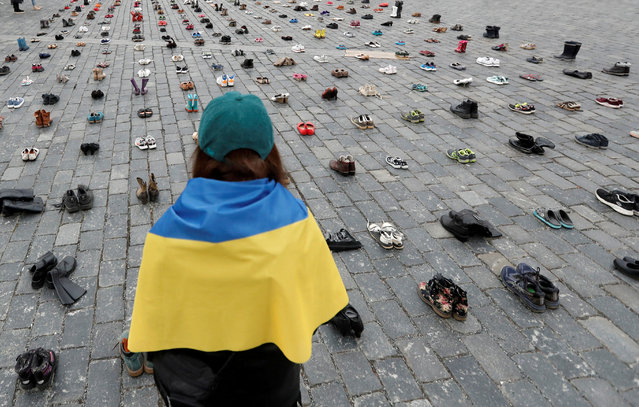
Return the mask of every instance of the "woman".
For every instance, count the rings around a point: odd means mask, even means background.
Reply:
[[[154,225],[147,236],[139,275],[128,346],[132,352],[152,352],[156,385],[168,406],[264,406],[291,407],[300,402],[299,365],[310,358],[312,335],[318,326],[329,320],[347,305],[348,299],[338,271],[318,225],[304,204],[281,185],[287,179],[274,141],[272,124],[263,104],[256,96],[230,92],[210,102],[203,114],[193,164],[193,177],[177,201]]]

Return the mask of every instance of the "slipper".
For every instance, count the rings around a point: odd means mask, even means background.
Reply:
[[[314,124],[310,122],[306,122],[305,125],[306,131],[306,135],[308,135],[310,136],[315,134],[315,128]]]
[[[583,111],[581,110],[581,106],[579,103],[572,101],[566,101],[564,102],[559,102],[558,101],[557,106],[563,109],[571,111]]]
[[[146,138],[145,136],[145,141],[148,148],[149,149],[154,149],[157,147],[155,138],[151,136],[147,136]]]
[[[552,228],[556,229],[560,229],[562,226],[554,211],[538,208],[533,211],[534,216],[544,223]]]
[[[558,209],[560,210],[555,210],[554,213],[556,217],[559,221],[562,227],[564,227],[569,229],[573,229],[574,225],[572,221],[566,211],[562,209]]]
[[[636,279],[639,278],[639,261],[631,257],[625,257],[622,259],[616,258],[613,263],[615,268],[621,272],[627,275]]]
[[[308,135],[307,132],[306,126],[304,122],[300,122],[299,124],[298,122],[297,128],[301,135]]]
[[[146,150],[150,147],[147,146],[146,139],[143,137],[139,137],[135,139],[135,145],[141,150]]]

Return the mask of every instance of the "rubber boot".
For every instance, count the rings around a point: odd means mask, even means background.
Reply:
[[[27,51],[29,48],[26,43],[26,41],[24,37],[18,38],[19,51]]]
[[[440,23],[441,15],[437,14],[434,14],[429,20],[429,22],[433,23],[438,24]]]
[[[142,85],[140,91],[142,95],[148,94],[147,93],[147,91],[146,86],[149,80],[148,78],[143,78],[142,81]]]
[[[471,118],[478,118],[478,103],[475,101],[471,99],[468,99],[466,102],[470,104],[470,112]]]
[[[574,41],[565,41],[564,46],[564,52],[560,55],[556,55],[555,57],[560,59],[569,60],[574,60],[581,47],[581,43]]]
[[[393,6],[392,9],[392,11],[390,15],[391,18],[399,18],[397,14],[398,12],[398,8],[395,6]]]
[[[19,13],[23,13],[24,11],[19,8],[19,3],[15,2],[17,3],[11,3],[13,4],[14,12]]]
[[[131,82],[133,86],[134,90],[134,94],[136,95],[140,95],[141,92],[134,78],[131,78]],[[146,79],[145,77],[144,79]]]
[[[483,34],[483,37],[488,38],[495,38],[494,35],[494,26],[486,26],[486,33]]]
[[[455,50],[455,52],[462,53],[464,52],[464,41],[460,41],[458,42],[458,46]]]
[[[193,98],[192,109],[195,113],[196,112],[198,111],[198,96],[197,94],[193,94]]]

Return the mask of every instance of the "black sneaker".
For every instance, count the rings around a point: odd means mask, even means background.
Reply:
[[[57,362],[56,356],[53,350],[48,350],[41,348],[36,349],[34,358],[32,359],[31,370],[37,386],[40,388],[46,387],[51,382],[54,375]]]
[[[353,237],[347,230],[342,228],[339,232],[331,234],[329,236],[326,240],[330,250],[335,251],[340,251],[355,250],[361,248],[362,244]]]
[[[534,269],[526,263],[519,263],[516,268],[517,271],[523,274],[529,274],[535,277],[537,283],[540,287],[544,294],[544,305],[549,309],[555,309],[559,308],[559,289],[546,277],[540,274],[540,268]]]
[[[16,358],[15,372],[19,375],[20,385],[22,389],[31,389],[35,387],[36,383],[32,373],[31,368],[32,361],[35,356],[34,350],[30,350],[30,351],[23,353]]]
[[[380,24],[383,26],[392,26],[393,24],[393,22],[392,21],[388,21]]]
[[[326,27],[330,29],[336,29],[338,28],[338,24],[334,23],[329,23]]]
[[[618,213],[628,216],[633,216],[636,205],[635,196],[627,192],[618,190],[608,191],[604,189],[597,189],[596,196],[599,201],[609,206]]]
[[[77,196],[79,208],[83,210],[87,210],[92,208],[93,204],[93,200],[94,198],[93,193],[88,186],[79,184],[78,187],[78,192]]]
[[[500,278],[505,287],[519,298],[522,303],[528,308],[534,312],[544,312],[546,308],[544,300],[545,296],[542,289],[536,280],[534,275],[527,273],[522,273],[510,266],[504,266],[501,272]]]
[[[593,148],[606,149],[608,146],[608,140],[605,136],[595,133],[591,133],[593,134],[589,134],[581,136],[575,136],[576,142],[585,146]]]
[[[359,314],[355,308],[350,304],[349,304],[330,320],[331,323],[336,326],[343,336],[354,336],[359,338],[364,328],[363,323]]]
[[[80,207],[79,206],[78,198],[73,190],[67,190],[62,200],[62,204],[56,204],[56,207],[58,207],[62,210],[66,209],[69,213],[73,213],[79,211]]]

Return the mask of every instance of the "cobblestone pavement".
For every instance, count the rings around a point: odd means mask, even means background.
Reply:
[[[365,246],[362,250],[334,255],[353,303],[366,325],[361,339],[342,338],[332,326],[322,326],[314,337],[313,356],[303,369],[303,400],[313,406],[546,405],[566,406],[639,405],[639,284],[612,269],[614,257],[639,256],[639,221],[619,214],[598,202],[593,192],[600,187],[619,187],[639,192],[639,141],[628,136],[628,131],[639,128],[637,67],[631,67],[631,77],[607,76],[600,69],[639,54],[636,2],[547,2],[406,0],[402,18],[383,28],[391,9],[362,22],[353,39],[342,36],[350,20],[365,14],[358,0],[354,17],[325,2],[319,8],[332,11],[323,23],[268,0],[247,2],[250,15],[229,4],[229,16],[249,28],[249,35],[236,35],[209,3],[201,6],[215,29],[205,29],[190,6],[185,11],[207,43],[198,48],[166,0],[167,33],[177,39],[178,49],[165,48],[150,0],[143,0],[145,52],[133,51],[130,0],[124,0],[110,22],[112,37],[109,56],[101,54],[99,30],[110,0],[89,24],[81,57],[70,57],[86,9],[56,50],[45,49],[63,26],[59,17],[37,44],[28,42],[38,31],[38,19],[51,16],[64,2],[41,1],[41,9],[14,16],[5,0],[0,13],[0,55],[17,54],[9,75],[0,78],[0,100],[22,95],[26,102],[20,109],[0,108],[6,119],[0,134],[0,188],[31,188],[46,201],[46,212],[36,215],[7,217],[0,219],[0,406],[86,405],[91,406],[154,406],[160,403],[150,375],[133,379],[124,372],[114,344],[129,322],[145,233],[185,188],[194,144],[191,137],[202,114],[185,112],[185,93],[177,85],[188,78],[194,80],[202,105],[225,91],[217,86],[210,62],[224,64],[226,73],[237,73],[235,91],[254,93],[264,100],[276,129],[276,141],[293,180],[291,188],[307,203],[326,232],[348,227]],[[503,287],[498,277],[502,266],[523,261],[541,268],[561,289],[561,308],[533,315]],[[47,250],[77,257],[78,266],[71,278],[89,292],[75,305],[64,308],[50,289],[32,290],[29,273],[21,269]],[[416,295],[417,282],[429,280],[437,271],[451,278],[469,292],[470,312],[466,323],[438,318]],[[57,350],[60,360],[54,385],[42,393],[18,388],[13,367],[17,353],[39,345]],[[444,230],[437,221],[443,213],[472,207],[504,233],[502,238],[461,243]],[[407,62],[372,58],[367,62],[348,57],[334,47],[341,42],[351,50],[375,39],[393,53],[400,38],[414,57]],[[366,233],[366,220],[395,222],[408,237],[404,251],[384,251]],[[85,182],[95,191],[95,208],[68,215],[53,208],[65,191]],[[557,146],[542,156],[525,156],[506,145],[516,131],[551,139]],[[569,208],[576,229],[551,230],[532,217],[536,207]],[[460,23],[472,37],[465,55],[454,53],[457,33],[432,34],[428,16],[441,13],[444,27]],[[148,178],[153,171],[161,188],[159,204],[141,205],[135,197],[136,177]],[[136,63],[142,57],[153,58],[147,96],[132,96],[130,79],[141,67]],[[33,111],[42,108],[41,93],[58,93],[60,102],[50,108],[53,125],[42,130],[34,126]],[[328,169],[328,160],[349,152],[357,161],[357,176],[344,178]],[[467,96],[479,101],[479,120],[462,120],[448,110]],[[608,150],[593,150],[574,143],[574,136],[598,131],[611,139]],[[462,165],[445,157],[447,147],[469,146],[479,155],[477,163]],[[562,52],[563,40],[580,40],[583,44],[575,62],[563,62],[551,56]],[[326,40],[317,40],[301,26],[323,27],[333,16],[344,17],[337,30],[327,30]],[[419,70],[422,48],[436,52],[437,73]],[[349,118],[369,112],[378,126],[373,130],[356,130]],[[154,135],[159,148],[143,152],[132,145],[135,136]],[[533,102],[538,112],[528,117],[507,110],[507,103]],[[621,97],[627,106],[612,110],[593,103],[596,96]],[[400,119],[400,113],[416,107],[426,113],[425,123],[412,124]],[[244,70],[230,51],[241,47],[255,62],[255,69]],[[406,157],[409,170],[394,170],[383,162],[387,154]],[[560,73],[567,66],[594,72],[592,80],[579,80]],[[90,70],[100,61],[110,62],[105,81],[95,83]],[[316,136],[300,137],[294,126],[302,120],[316,123]],[[375,83],[384,98],[364,97],[356,90],[365,83]],[[485,54],[502,59],[501,68],[486,68],[473,62]],[[19,151],[28,145],[41,149],[36,162],[22,162]],[[178,75],[170,55],[183,53],[190,74]],[[580,114],[554,107],[561,100],[576,100],[584,106]],[[40,52],[51,52],[43,73],[29,72]],[[79,148],[81,142],[100,142],[98,155],[84,157]],[[76,65],[67,84],[56,83],[56,75],[70,62]],[[501,25],[500,40],[482,38],[485,25]],[[321,101],[320,93],[328,86],[338,86],[338,101]],[[508,86],[491,85],[484,78],[498,73],[511,78]],[[298,66],[276,68],[271,64],[281,56],[293,56]],[[92,109],[105,112],[103,124],[89,124],[85,118]],[[290,92],[289,105],[275,105],[268,98],[282,91]],[[233,45],[221,46],[213,31],[232,32]],[[470,88],[457,88],[451,80],[469,75],[476,80]],[[398,67],[398,75],[386,76],[376,71],[390,62]],[[329,74],[332,68],[348,68],[351,76],[339,80]],[[527,82],[517,76],[523,73],[540,73],[544,82]],[[139,119],[135,113],[143,106],[154,109],[153,118]],[[25,35],[30,50],[18,53],[16,36]],[[267,17],[284,28],[277,34],[261,23]],[[411,83],[427,83],[430,92],[410,92]],[[524,60],[533,54],[545,57],[545,64],[533,65]],[[489,47],[508,41],[512,49],[502,54]],[[300,41],[308,52],[294,55],[289,48]],[[105,98],[94,102],[90,95],[94,89],[104,90]],[[448,67],[455,60],[469,67],[461,73]],[[319,65],[313,55],[327,54],[332,62]],[[292,81],[295,72],[308,73],[308,82]],[[536,42],[536,52],[519,49],[523,42]],[[418,25],[408,25],[411,13],[422,12]],[[253,78],[268,75],[272,83],[259,86]],[[19,84],[28,73],[35,82],[27,88]],[[213,51],[213,60],[202,60],[201,50]],[[423,39],[437,36],[440,44],[423,43]],[[280,35],[293,35],[294,42],[282,42]],[[385,35],[375,38],[370,32],[381,28]],[[410,26],[416,34],[402,34]]]

